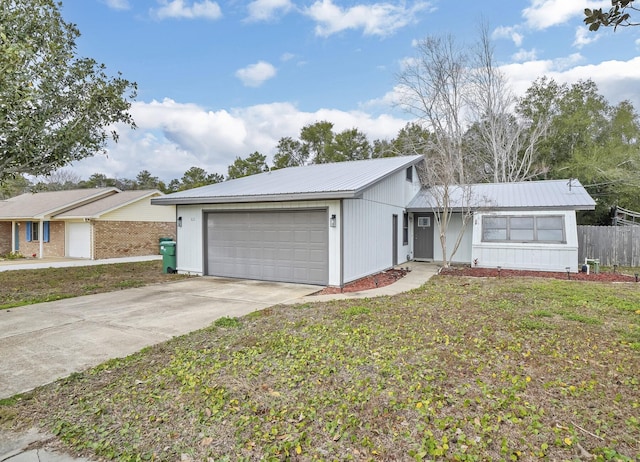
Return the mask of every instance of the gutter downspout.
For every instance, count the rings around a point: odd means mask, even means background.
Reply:
[[[344,288],[344,203],[344,199],[340,199],[339,203],[340,205],[340,288]]]

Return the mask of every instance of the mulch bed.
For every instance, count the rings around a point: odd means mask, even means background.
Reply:
[[[344,288],[332,287],[328,287],[314,294],[315,295],[320,295],[346,293],[363,291],[386,286],[392,284],[406,275],[408,271],[405,269],[391,269],[377,274],[365,277],[347,284],[346,284]]]
[[[459,276],[484,277],[536,277],[562,279],[567,280],[613,282],[636,282],[635,276],[618,273],[608,272],[592,273],[588,274],[580,272],[567,274],[566,272],[552,272],[538,271],[514,270],[491,268],[451,267],[450,268],[441,270],[439,274]]]

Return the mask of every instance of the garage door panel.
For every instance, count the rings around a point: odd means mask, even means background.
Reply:
[[[67,223],[67,256],[74,258],[91,258],[91,227],[90,223]]]
[[[307,211],[232,212],[210,212],[207,217],[207,274],[221,276],[327,285],[328,279],[328,247],[327,212],[322,210]]]

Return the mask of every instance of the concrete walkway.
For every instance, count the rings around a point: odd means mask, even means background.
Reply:
[[[206,277],[51,302],[0,311],[0,398],[22,392],[96,365],[110,358],[126,356],[142,348],[209,325],[221,316],[239,316],[274,305],[393,295],[417,288],[438,272],[435,264],[411,262],[401,266],[410,268],[410,272],[391,285],[366,291],[327,295],[311,295],[319,290],[318,286],[312,286]],[[53,436],[33,430],[19,434],[0,433],[0,462],[84,462],[88,459],[79,459],[47,449],[47,442]],[[41,449],[28,449],[34,442]]]

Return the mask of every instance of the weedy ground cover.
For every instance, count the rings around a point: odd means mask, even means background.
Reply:
[[[114,360],[0,406],[4,428],[23,428],[37,423],[56,434],[65,445],[83,454],[124,461],[137,460],[444,460],[640,460],[640,291],[636,284],[609,284],[537,279],[486,279],[438,276],[418,290],[392,297],[273,307],[238,319],[224,318],[208,328],[156,346],[126,358]]]

